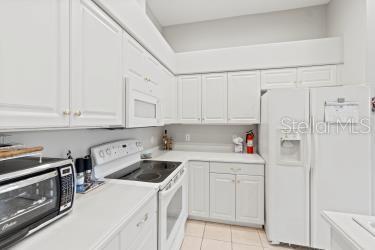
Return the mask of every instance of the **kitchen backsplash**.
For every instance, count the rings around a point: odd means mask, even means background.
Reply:
[[[115,140],[128,139],[139,139],[143,141],[145,149],[161,145],[161,137],[163,129],[162,127],[150,127],[148,128],[126,129],[118,129],[114,130],[100,129],[70,130],[21,132],[7,133],[7,134],[12,136],[7,137],[7,142],[17,142],[22,143],[28,146],[36,145],[40,145],[44,147],[44,155],[51,157],[65,157],[68,149],[72,150],[73,157],[80,157],[89,153],[89,148],[92,146]]]
[[[254,142],[256,148],[258,135],[257,132],[257,125],[231,125],[233,126],[225,125],[226,126],[220,125],[169,125],[165,127],[168,131],[168,134],[172,136],[175,143],[180,144],[219,144],[221,145],[228,144],[232,145],[233,136],[238,136],[242,137],[245,142],[246,132],[253,128],[255,134],[255,138]],[[185,139],[190,139],[188,141]]]

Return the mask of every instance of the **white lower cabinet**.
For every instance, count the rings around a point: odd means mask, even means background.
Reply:
[[[189,213],[190,216],[208,217],[209,215],[209,162],[191,161],[189,164]]]
[[[150,200],[132,216],[132,219],[126,223],[120,231],[111,236],[111,237],[108,241],[103,243],[103,246],[99,247],[100,250],[157,250],[157,244],[158,246],[157,238],[158,234],[157,229],[157,199],[156,195]]]
[[[236,204],[235,203],[236,198],[235,175],[228,174],[224,174],[210,173],[210,217],[216,219],[234,221],[235,219]]]
[[[215,220],[222,222],[256,225],[264,225],[264,164],[259,164],[237,163],[215,162],[191,161],[189,164],[189,214],[190,218]]]
[[[258,176],[236,175],[236,221],[242,222],[246,222],[254,224],[264,224],[264,176]]]
[[[117,235],[109,241],[102,249],[103,250],[121,250],[120,241],[120,237],[121,236]]]

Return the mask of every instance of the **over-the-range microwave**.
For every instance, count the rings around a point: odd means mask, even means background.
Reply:
[[[135,127],[139,127],[158,126],[162,125],[161,103],[158,94],[158,86],[150,81],[142,80],[138,80],[134,77],[130,78],[126,77],[126,127],[130,128]]]
[[[29,157],[0,161],[0,249],[6,248],[71,211],[73,205],[75,190],[74,166],[71,160],[50,158]]]

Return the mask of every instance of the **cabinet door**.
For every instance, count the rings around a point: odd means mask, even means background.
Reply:
[[[186,76],[180,76],[179,78],[178,89],[179,93],[178,97],[179,105],[179,121],[182,123],[201,123],[201,75],[188,75]]]
[[[235,220],[235,175],[228,174],[224,174],[210,173],[210,217],[213,218],[225,220],[231,220],[231,221]]]
[[[163,71],[165,80],[161,83],[162,95],[162,113],[165,125],[166,124],[171,124],[176,122],[177,120],[177,115],[178,111],[177,108],[178,104],[177,97],[178,93],[177,82],[177,78],[165,69]]]
[[[260,122],[260,96],[261,92],[260,87],[260,71],[251,71],[245,72],[238,72],[228,73],[228,123],[237,124],[255,124]]]
[[[144,49],[140,44],[127,34],[124,32],[123,40],[124,58],[124,70],[126,73],[127,77],[134,78],[135,78],[139,81],[146,81],[145,55],[146,51]]]
[[[189,163],[189,212],[189,216],[209,217],[209,184],[210,180],[209,179],[209,162],[194,162]]]
[[[286,68],[288,69],[283,69],[263,70],[261,73],[261,86],[262,90],[272,89],[275,88],[279,88],[296,87],[297,79],[297,69],[295,68]]]
[[[311,87],[332,86],[337,85],[337,70],[335,65],[326,65],[326,66],[304,67],[298,68],[298,86],[301,87]]]
[[[122,70],[122,29],[99,8],[91,0],[82,0],[78,1],[72,1],[72,78],[72,112],[73,110],[72,123],[73,126],[124,126],[124,97],[125,91]]]
[[[236,175],[236,221],[241,222],[251,223],[263,225],[264,223],[264,176],[258,176]]]
[[[202,123],[226,123],[227,121],[227,75],[225,72],[220,74],[207,74],[202,76]]]
[[[107,243],[107,245],[106,245],[102,248],[100,249],[103,250],[118,250],[123,249],[120,246],[120,238],[118,235],[116,236]]]
[[[0,10],[0,121],[0,130],[30,128],[65,127],[69,126],[69,4],[69,0],[41,0],[37,1],[19,0],[2,0]]]

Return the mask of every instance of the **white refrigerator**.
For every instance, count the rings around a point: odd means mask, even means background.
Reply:
[[[370,89],[365,86],[342,86],[307,89],[302,88],[288,89],[276,89],[266,92],[262,97],[259,149],[266,162],[266,223],[265,228],[268,239],[274,243],[286,243],[312,247],[320,249],[329,249],[330,243],[330,233],[328,224],[322,219],[321,214],[323,210],[348,212],[360,214],[371,214],[371,151],[370,116],[371,112],[370,103]]]

